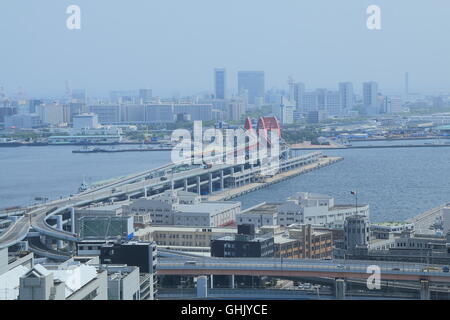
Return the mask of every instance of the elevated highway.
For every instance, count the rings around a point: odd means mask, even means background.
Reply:
[[[159,260],[156,272],[160,275],[240,275],[255,276],[294,277],[328,278],[341,279],[356,279],[367,280],[372,273],[367,267],[377,265],[381,270],[381,280],[404,281],[420,281],[425,280],[430,282],[443,283],[450,283],[450,273],[444,272],[439,268],[435,269],[441,271],[424,271],[430,266],[425,264],[403,263],[393,263],[381,262],[348,260],[344,261],[338,260],[326,260],[290,259],[282,261],[280,259],[268,258],[209,258],[201,257],[197,258],[179,256],[175,258],[164,258]]]
[[[66,198],[60,199],[37,205],[24,208],[23,216],[11,224],[7,230],[0,234],[0,248],[9,247],[24,239],[31,228],[43,235],[59,240],[70,242],[80,241],[76,233],[56,228],[46,221],[51,217],[66,213],[74,208],[85,206],[93,203],[108,202],[132,197],[136,198],[154,195],[170,189],[191,191],[200,194],[211,194],[217,190],[222,190],[227,187],[232,188],[252,182],[255,177],[265,173],[266,168],[256,164],[215,164],[208,166],[186,164],[186,161],[170,164],[136,174],[127,176],[111,182]],[[318,160],[322,155],[319,151],[277,162],[276,172],[281,172],[310,164]]]
[[[0,236],[0,249],[6,248],[13,245],[26,238],[27,235],[30,228],[30,222],[27,217],[23,216],[9,226]]]

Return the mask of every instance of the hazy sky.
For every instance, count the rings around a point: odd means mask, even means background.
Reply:
[[[363,81],[372,80],[379,81],[381,92],[403,91],[404,72],[409,70],[411,91],[450,91],[450,0],[193,0],[1,0],[0,5],[0,84],[10,93],[21,85],[29,96],[49,94],[60,95],[64,93],[64,81],[68,80],[73,88],[87,88],[91,94],[107,94],[108,90],[147,87],[154,89],[154,95],[189,94],[213,89],[212,75],[215,67],[227,68],[228,89],[233,90],[237,86],[236,74],[238,70],[264,70],[266,74],[266,87],[286,87],[288,75],[306,83],[308,89],[319,87],[337,88],[337,81],[353,81],[358,92]],[[380,5],[382,12],[382,31],[369,31],[366,26],[366,8],[372,4]],[[73,3],[81,7],[81,30],[70,31],[66,27],[66,8]]]

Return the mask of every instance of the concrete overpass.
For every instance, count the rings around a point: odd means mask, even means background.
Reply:
[[[359,280],[366,281],[372,274],[369,267],[375,265],[380,268],[381,281],[401,281],[416,282],[420,291],[420,297],[424,300],[429,300],[431,295],[430,284],[441,283],[450,284],[450,273],[442,271],[442,267],[434,266],[435,269],[430,269],[430,265],[425,264],[385,262],[381,261],[329,260],[293,259],[281,260],[277,258],[215,258],[175,255],[171,257],[165,253],[165,258],[158,260],[157,275],[195,276],[199,277],[210,276],[212,281],[212,277],[216,275],[230,275],[233,288],[235,275],[244,276],[265,276],[286,278],[323,278],[334,279],[334,285],[337,299],[345,299],[345,289],[347,281]]]
[[[441,271],[423,271],[430,266],[425,264],[399,263],[388,263],[381,261],[330,260],[292,259],[282,260],[274,258],[203,258],[169,258],[161,259],[158,264],[157,269],[158,274],[165,275],[237,275],[270,276],[281,277],[285,276],[300,277],[334,278],[349,279],[361,279],[366,280],[372,274],[367,271],[369,266],[376,265],[381,268],[381,280],[410,281],[414,281],[427,280],[433,282],[450,283],[450,273]]]

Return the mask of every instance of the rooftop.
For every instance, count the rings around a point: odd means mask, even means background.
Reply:
[[[225,233],[237,233],[237,228],[231,228],[209,227],[198,227],[176,226],[149,226],[144,228],[143,228],[136,231],[135,234],[137,236],[150,232],[158,232],[156,231],[165,232],[202,232]]]
[[[328,209],[332,211],[334,210],[356,209],[356,205],[346,204],[338,204],[331,207]],[[364,208],[368,206],[367,204],[358,204],[357,208]]]
[[[278,212],[278,207],[282,204],[281,202],[277,202],[269,203],[264,202],[262,203],[242,211],[240,212],[243,214],[272,214],[272,215]]]
[[[218,213],[226,209],[237,205],[240,202],[236,202],[228,201],[226,202],[205,202],[194,204],[175,204],[174,207],[177,210],[182,212],[197,213],[207,213],[211,214]]]
[[[272,235],[267,234],[251,236],[249,235],[238,234],[234,235],[228,235],[214,240],[225,241],[236,241],[255,242],[260,242],[265,241],[270,238],[272,238]]]

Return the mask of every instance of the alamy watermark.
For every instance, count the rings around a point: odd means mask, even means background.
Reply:
[[[379,6],[375,5],[370,5],[367,9],[366,11],[369,16],[367,19],[367,23],[366,24],[368,29],[371,30],[381,30],[381,9]]]
[[[77,5],[69,5],[66,10],[66,14],[70,14],[66,21],[66,25],[67,29],[72,30],[77,30],[81,29],[81,10],[79,6]]]
[[[379,266],[375,265],[371,265],[367,267],[366,273],[370,274],[366,282],[367,288],[370,290],[380,290],[381,288],[381,269]]]
[[[80,6],[76,5],[71,5],[67,7],[66,12],[69,16],[66,21],[66,25],[67,29],[72,30],[77,30],[81,29],[81,10]],[[381,30],[381,8],[377,5],[371,5],[367,7],[366,14],[369,15],[366,22],[366,25],[369,30]]]
[[[243,165],[248,164],[260,166],[263,171],[268,174],[278,171],[280,158],[280,138],[277,130],[273,130],[261,129],[257,131],[241,129],[221,129],[211,128],[203,130],[202,121],[195,121],[192,132],[186,129],[177,129],[172,132],[171,141],[175,144],[171,154],[171,159],[173,163],[183,163],[199,165]]]

